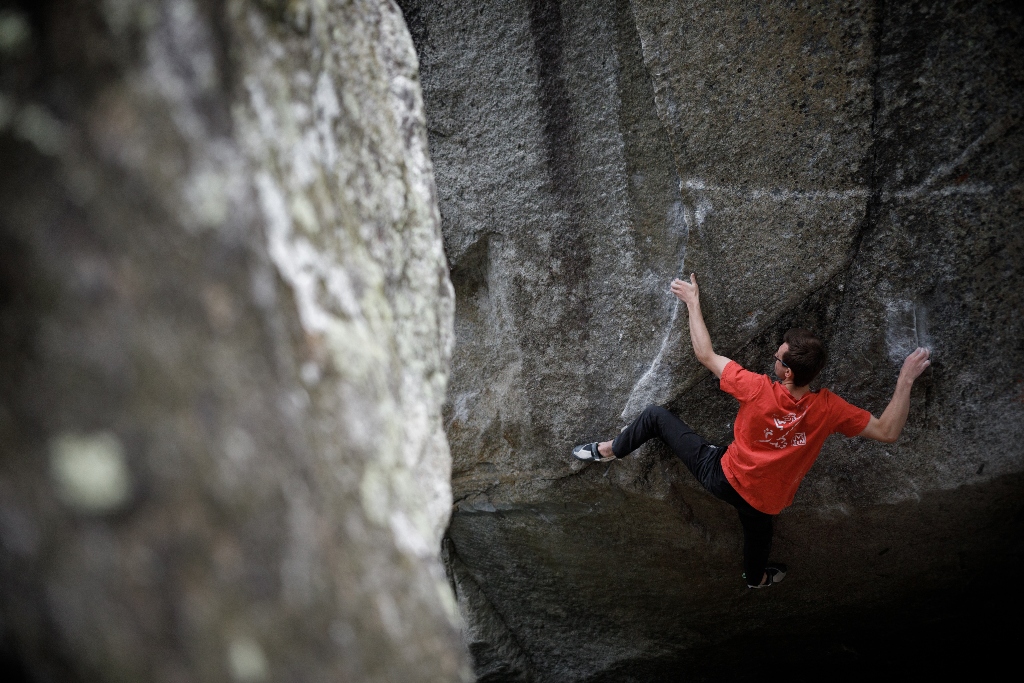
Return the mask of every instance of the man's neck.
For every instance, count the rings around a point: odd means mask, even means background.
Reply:
[[[809,385],[807,385],[800,387],[796,387],[791,380],[781,382],[794,399],[798,400],[808,393],[810,392]]]

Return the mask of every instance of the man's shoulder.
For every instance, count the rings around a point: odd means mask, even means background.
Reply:
[[[871,418],[871,413],[867,410],[848,401],[841,396],[823,387],[819,392],[822,396],[819,405],[823,406],[824,410],[828,417],[832,432],[839,432],[848,437],[856,436],[864,430]]]
[[[837,400],[842,401],[843,399],[837,394],[826,387],[822,387],[810,393],[815,397],[813,403],[820,407],[826,407],[831,405]]]
[[[731,360],[723,370],[720,382],[720,387],[742,401],[747,400],[760,393],[763,388],[771,385],[770,379],[765,375],[749,371],[735,360]]]
[[[765,374],[753,372],[734,359],[730,359],[723,371],[723,375],[727,371],[733,373],[742,375],[746,377],[761,377],[759,378],[769,379]]]
[[[858,412],[866,412],[864,409],[848,401],[838,394],[825,387],[823,387],[816,391],[818,395],[817,404],[830,411],[836,411],[843,413],[851,411]]]
[[[826,387],[821,387],[814,393],[818,394],[819,398],[828,401],[833,401],[838,400],[846,403],[848,402],[838,394]]]

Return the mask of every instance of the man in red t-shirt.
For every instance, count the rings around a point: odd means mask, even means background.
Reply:
[[[697,359],[720,379],[720,387],[741,402],[733,428],[734,440],[727,448],[708,443],[677,417],[659,406],[650,406],[613,440],[577,446],[572,453],[580,460],[603,462],[626,456],[653,437],[661,438],[709,492],[737,508],[744,531],[744,574],[750,588],[765,588],[784,579],[786,566],[768,561],[771,546],[773,517],[792,502],[801,481],[815,461],[827,436],[838,431],[848,437],[859,436],[887,443],[895,442],[907,421],[912,383],[930,364],[928,349],[918,348],[905,359],[891,400],[879,419],[848,403],[827,389],[812,392],[808,385],[824,367],[826,356],[824,345],[813,333],[802,329],[789,329],[775,356],[774,373],[779,381],[746,370],[736,362],[715,353],[700,309],[699,291],[694,273],[688,282],[676,278],[671,285],[672,292],[687,305],[691,340]]]

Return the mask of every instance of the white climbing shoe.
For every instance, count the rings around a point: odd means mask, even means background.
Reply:
[[[613,455],[607,458],[602,457],[598,450],[598,441],[593,443],[578,445],[573,449],[573,456],[581,461],[594,462],[608,462],[615,459]]]

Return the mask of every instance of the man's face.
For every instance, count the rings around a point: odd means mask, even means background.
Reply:
[[[790,370],[781,364],[783,363],[778,359],[783,359],[789,348],[787,343],[784,342],[779,348],[775,355],[775,359],[773,367],[773,373],[780,381],[785,379],[784,374],[785,376]]]

